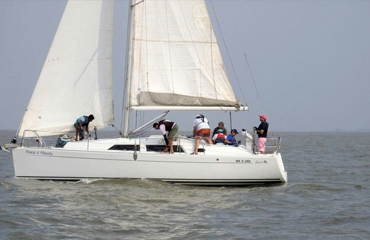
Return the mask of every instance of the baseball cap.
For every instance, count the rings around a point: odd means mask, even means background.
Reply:
[[[264,120],[268,120],[267,119],[266,115],[259,115],[259,117],[263,118]]]
[[[231,132],[235,132],[236,134],[240,134],[239,133],[236,129],[232,129]]]

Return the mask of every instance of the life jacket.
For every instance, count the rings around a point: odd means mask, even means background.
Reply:
[[[171,122],[173,121],[169,120],[164,119],[158,122],[159,126],[163,124],[164,126],[165,124],[165,130],[168,132],[170,132],[175,123],[176,122]]]
[[[224,143],[224,142],[226,138],[226,136],[224,134],[220,133],[218,133],[216,138],[215,143]]]

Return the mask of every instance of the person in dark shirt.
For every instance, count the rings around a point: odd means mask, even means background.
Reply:
[[[88,135],[89,135],[89,123],[94,120],[94,116],[92,114],[88,116],[82,116],[75,121],[74,126],[76,130],[76,141],[78,141],[78,135],[80,139],[79,139],[80,141],[84,139],[84,126],[86,130]]]
[[[221,129],[223,130],[223,133],[226,137],[227,135],[227,130],[224,126],[224,123],[223,122],[219,122],[218,124],[218,128],[217,126],[213,131],[212,137],[213,136],[218,133],[218,130]]]
[[[174,152],[173,145],[173,141],[178,131],[178,125],[174,122],[173,121],[164,119],[164,120],[159,121],[159,123],[154,123],[153,126],[156,130],[160,130],[163,136],[166,143],[166,147],[164,151],[162,152],[170,152],[170,154],[173,154]],[[167,135],[166,136],[166,131],[169,134]]]
[[[267,118],[266,115],[259,115],[261,123],[258,127],[259,128],[254,127],[258,135],[258,151],[262,153],[262,154],[265,153],[265,147],[267,139],[268,127],[268,123],[266,122]]]
[[[235,136],[240,133],[235,129],[232,129],[231,132],[232,133],[228,135],[226,139],[227,142],[224,142],[228,145],[231,145],[238,146],[238,144],[235,139]]]

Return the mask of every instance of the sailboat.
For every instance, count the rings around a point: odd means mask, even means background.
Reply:
[[[22,142],[1,147],[5,151],[11,149],[16,177],[21,178],[61,180],[100,179],[152,179],[174,183],[194,185],[241,185],[283,183],[287,182],[287,177],[280,151],[280,139],[275,140],[270,152],[259,154],[256,149],[247,145],[234,146],[209,144],[204,141],[200,143],[198,155],[190,155],[194,151],[195,139],[184,136],[178,136],[174,143],[175,154],[161,154],[165,146],[162,135],[139,136],[141,131],[165,116],[168,111],[246,111],[248,106],[243,106],[235,96],[225,69],[219,48],[204,0],[130,0],[127,38],[126,69],[122,132],[120,137],[108,139],[89,139],[82,141],[69,141],[62,147],[49,146],[44,138],[48,136],[67,134],[75,131],[73,124],[82,114],[94,114],[95,120],[89,124],[90,128],[101,129],[112,125],[114,117],[112,82],[112,53],[114,0],[69,0],[67,4],[48,54],[17,134]],[[130,112],[135,111],[152,111],[166,111],[141,128],[130,131]],[[247,142],[252,140],[244,134]]]

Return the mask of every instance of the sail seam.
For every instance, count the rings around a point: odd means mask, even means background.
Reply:
[[[182,7],[180,1],[178,1],[182,15],[184,19],[191,39],[190,43],[192,43],[195,51],[199,60],[201,59],[199,56],[199,54],[195,45],[195,43],[210,43],[207,41],[194,41],[194,40],[190,31],[190,29],[187,21]],[[213,75],[207,71],[207,69],[202,62],[203,61],[198,61],[200,62],[199,71],[200,77],[203,69],[206,75],[211,76]],[[200,97],[202,97],[201,86],[202,81],[200,79],[200,90],[199,88]],[[217,44],[217,40],[216,42],[211,42],[210,45]],[[227,97],[222,94],[221,94],[224,98],[227,102]],[[217,84],[216,87],[215,85],[216,89],[217,89],[219,88]],[[226,75],[227,77],[226,71],[224,71]],[[205,7],[207,10],[206,6],[205,4]],[[215,96],[217,92],[217,90],[216,91]],[[217,96],[216,97],[216,99],[218,99]],[[203,2],[204,4],[206,3],[204,2]],[[222,92],[221,90],[220,92]],[[230,80],[229,81],[230,83]]]
[[[172,92],[175,93],[175,85],[173,79],[173,74],[172,63],[172,59],[170,41],[169,31],[168,16],[168,5],[167,7],[168,1],[165,1],[165,7],[166,17],[167,33],[167,41],[169,56],[170,71],[171,77],[172,88]]]

